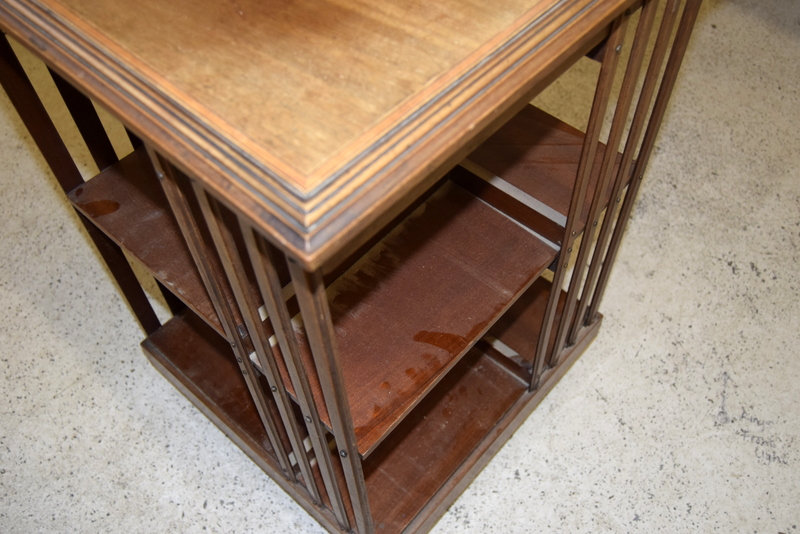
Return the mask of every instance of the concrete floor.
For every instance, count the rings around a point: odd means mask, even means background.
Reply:
[[[800,213],[800,4],[795,0],[706,0],[603,307],[605,324],[594,344],[443,518],[434,532],[715,532],[800,533]],[[0,272],[0,532],[322,532],[321,528],[150,366],[137,347],[142,336],[36,150],[3,95],[0,116],[1,183]]]

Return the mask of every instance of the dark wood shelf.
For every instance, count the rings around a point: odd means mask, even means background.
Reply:
[[[328,288],[331,312],[359,450],[366,457],[545,269],[554,259],[556,251],[532,233],[456,185],[446,182],[443,187],[376,245]],[[304,336],[300,331],[301,350],[309,366],[312,360]],[[319,406],[323,405],[318,384],[311,382]],[[320,417],[328,424],[328,414],[322,409]]]
[[[330,304],[360,451],[366,457],[551,262],[556,252],[531,233],[453,183],[447,183],[329,286]],[[176,295],[222,336],[222,327],[159,184],[144,152],[136,151],[68,195],[74,205]],[[330,429],[330,421],[315,373],[309,374],[322,422]],[[313,369],[313,361],[301,326],[297,333],[305,365]],[[276,357],[289,393],[296,396],[281,357]]]
[[[156,176],[147,154],[143,149],[138,149],[103,171],[98,175],[72,191],[68,196],[73,205],[124,250],[137,259],[151,274],[224,337],[224,332],[212,303]]]
[[[545,310],[550,295],[551,285],[547,280],[541,278],[536,281],[494,325],[487,334],[500,341],[504,345],[515,352],[522,360],[530,362],[534,360],[536,348],[538,344]],[[558,302],[554,324],[556,330],[561,320],[562,312],[566,297],[566,292],[562,291]],[[547,354],[552,353],[555,341],[555,335],[551,335],[548,342]]]
[[[228,343],[192,312],[186,311],[167,322],[158,330],[142,342],[142,346],[150,361],[185,395],[235,442],[260,464],[265,462],[280,473],[280,468],[257,410]]]
[[[425,398],[364,463],[364,470],[370,505],[376,521],[376,533],[400,533],[436,494],[476,447],[485,439],[504,415],[527,391],[527,385],[508,372],[493,359],[473,348]]]
[[[585,134],[532,105],[528,105],[475,150],[452,174],[454,180],[485,200],[553,242],[561,242],[573,190]],[[579,232],[583,230],[598,180],[606,145],[599,143],[586,195],[586,199],[577,228]],[[603,195],[603,206],[607,205],[610,193],[610,187]],[[613,173],[617,171],[621,156],[617,155]]]

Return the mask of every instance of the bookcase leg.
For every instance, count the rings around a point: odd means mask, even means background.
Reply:
[[[284,476],[294,483],[296,478],[281,438],[281,429],[276,424],[268,406],[268,402],[259,382],[253,365],[250,360],[245,338],[240,331],[238,322],[221,286],[224,281],[224,275],[212,261],[213,248],[206,242],[195,218],[185,192],[189,179],[182,174],[148,146],[148,151],[171,208],[218,315],[235,355],[270,441]]]
[[[633,176],[610,241],[596,287],[593,292],[585,320],[590,321],[597,313],[601,301],[629,218],[665,112],[701,5],[703,0],[687,0],[658,92],[634,169]],[[633,156],[633,149],[636,145],[656,84],[663,59],[666,52],[673,24],[678,12],[679,1],[673,0],[668,3],[648,71],[623,158],[623,164],[626,158],[629,166]],[[593,260],[593,264],[600,264],[600,261]]]
[[[68,193],[85,182],[71,156],[50,117],[37,95],[35,90],[6,37],[3,35],[0,39],[0,82],[27,129],[64,192]],[[148,335],[160,327],[160,323],[122,250],[110,239],[78,212],[80,219],[96,248],[108,267],[119,288],[142,328]]]
[[[353,509],[357,529],[360,534],[372,533],[374,529],[367,495],[362,463],[357,448],[352,418],[341,369],[333,332],[333,326],[323,280],[320,271],[309,272],[290,259],[289,265],[309,342],[330,418]]]
[[[552,287],[545,312],[535,357],[530,388],[537,389],[545,366],[554,366],[562,347],[555,345],[551,354],[546,354],[553,325],[561,288],[563,284],[569,260],[577,234],[576,225],[583,208],[590,174],[593,166],[603,120],[609,99],[619,58],[617,48],[623,41],[629,15],[624,15],[614,21],[602,63],[577,172],[576,181],[571,200],[556,269],[553,278]]]

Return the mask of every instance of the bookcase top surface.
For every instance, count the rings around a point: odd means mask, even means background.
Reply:
[[[390,205],[420,188],[433,171],[452,162],[477,134],[540,82],[631,2],[626,0],[437,0],[190,0],[121,2],[108,0],[0,0],[0,24],[83,90],[103,104],[183,170],[198,179],[300,261],[310,266],[319,265],[346,241],[374,223]]]

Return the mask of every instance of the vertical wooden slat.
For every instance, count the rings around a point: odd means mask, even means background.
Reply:
[[[597,86],[580,159],[560,252],[545,313],[537,347],[530,386],[532,390],[537,388],[545,364],[554,365],[552,357],[548,362],[547,348],[553,325],[557,306],[569,259],[577,233],[576,225],[583,208],[588,181],[593,165],[601,128],[608,102],[619,56],[615,49],[622,43],[628,17],[624,15],[614,21],[598,79]],[[554,354],[560,353],[560,347],[555,347]]]
[[[231,308],[220,285],[224,279],[224,275],[217,270],[210,260],[210,255],[214,253],[204,240],[183,189],[178,183],[180,176],[175,169],[149,146],[146,146],[173,213],[176,219],[221,322],[246,382],[279,463],[285,477],[293,482],[297,481],[280,437],[280,433],[270,413],[265,396],[258,381],[256,373],[250,361],[243,337],[240,333]]]
[[[590,324],[596,315],[597,310],[586,312],[596,287],[598,277],[605,262],[604,258],[614,226],[623,220],[619,215],[624,187],[631,170],[633,159],[638,148],[655,91],[663,62],[669,47],[669,43],[680,6],[680,0],[667,0],[661,22],[645,76],[644,81],[625,145],[625,148],[612,191],[611,200],[603,225],[599,234],[584,288],[579,310],[575,317],[575,331],[584,324]]]
[[[575,264],[561,320],[557,332],[554,350],[575,342],[579,328],[574,328],[573,314],[576,308],[580,287],[584,280],[584,273],[593,243],[605,197],[609,184],[629,113],[656,10],[657,0],[648,0],[642,9],[625,74],[617,101],[616,107],[604,154],[597,185],[590,208],[581,244]],[[586,311],[578,307],[576,317]],[[555,360],[558,356],[558,352],[550,356]],[[580,320],[576,323],[581,327],[584,321]],[[607,213],[605,222],[609,222]]]
[[[604,261],[602,270],[589,307],[588,317],[594,317],[601,301],[622,239],[627,222],[629,218],[650,156],[684,56],[701,5],[703,0],[687,0],[673,44],[664,74],[642,144],[627,194]]]
[[[76,165],[9,43],[4,35],[0,40],[0,81],[9,98],[56,178],[62,189],[66,193],[83,184],[83,179]],[[123,295],[144,331],[149,334],[160,328],[160,323],[126,258],[121,249],[84,217],[78,213],[81,221],[112,274]]]
[[[282,297],[282,290],[276,266],[278,259],[275,252],[269,244],[241,219],[240,226],[256,275],[257,280],[268,315],[271,321],[304,418],[334,515],[344,529],[349,531],[349,522],[347,517],[341,492],[337,483],[325,435],[313,397],[306,370],[303,365],[287,306]]]
[[[85,96],[53,70],[48,69],[58,90],[62,97],[98,168],[102,170],[118,161],[117,155],[93,104],[89,98]]]
[[[0,82],[23,122],[64,191],[68,192],[82,184],[83,179],[76,165],[26,74],[7,39],[4,35],[0,42]]]
[[[362,464],[358,453],[350,407],[345,391],[345,386],[333,331],[333,326],[323,280],[320,271],[310,272],[306,271],[291,259],[289,265],[305,328],[314,359],[342,465],[352,505],[358,532],[364,534],[373,532],[373,524],[368,501]]]
[[[250,291],[248,277],[230,228],[224,219],[218,203],[209,197],[201,187],[195,183],[194,189],[206,221],[244,321],[249,337],[275,400],[296,459],[313,503],[318,504],[322,502],[297,423],[294,411],[283,383],[269,343],[269,335],[265,331],[258,312],[259,305],[254,299]]]

